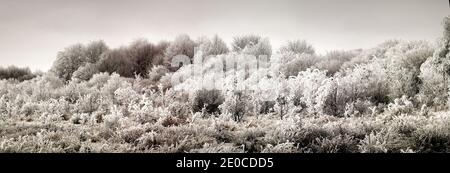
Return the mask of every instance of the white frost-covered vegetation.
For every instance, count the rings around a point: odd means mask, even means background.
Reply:
[[[59,53],[51,71],[40,74],[31,74],[29,70],[12,67],[1,69],[0,94],[0,152],[214,152],[269,152],[335,153],[348,152],[379,153],[402,152],[450,152],[450,117],[449,104],[450,46],[450,17],[444,19],[444,36],[436,45],[421,41],[390,40],[368,50],[331,51],[323,55],[317,54],[312,45],[304,41],[290,41],[278,50],[273,50],[268,39],[254,35],[236,37],[229,48],[220,37],[192,39],[186,35],[181,35],[171,42],[150,43],[142,38],[125,47],[111,49],[101,40],[86,45],[78,44],[68,47]],[[204,58],[201,64],[174,64],[174,56],[183,55],[182,60],[197,61],[195,51],[203,52]],[[263,63],[244,55],[269,55]],[[254,65],[258,68],[246,68]],[[216,69],[228,69],[223,72]]]

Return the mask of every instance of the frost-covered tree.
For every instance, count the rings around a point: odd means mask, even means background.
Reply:
[[[98,63],[98,68],[100,72],[106,72],[110,73],[110,74],[115,72],[124,77],[134,77],[135,75],[134,70],[135,64],[133,60],[129,56],[127,48],[123,47],[122,48],[114,49],[115,50],[110,50],[102,54],[100,59]]]
[[[234,38],[232,43],[232,47],[233,51],[238,52],[244,50],[246,47],[255,45],[259,43],[262,39],[260,36],[254,35],[247,35],[243,36],[239,36]]]
[[[188,35],[184,34],[176,37],[174,41],[170,43],[170,44],[165,51],[165,59],[166,63],[171,64],[172,58],[178,55],[184,55],[192,59],[194,56],[194,50],[196,46],[196,44]]]
[[[263,38],[259,36],[255,35],[244,35],[246,36],[235,37],[232,43],[232,47],[233,51],[250,55],[254,55],[257,59],[259,56],[264,55],[270,57],[272,54],[272,47],[269,40],[267,38]]]
[[[311,45],[304,40],[295,40],[293,41],[288,41],[288,43],[280,48],[280,52],[283,53],[287,53],[291,52],[295,54],[304,54],[302,53],[309,54],[315,54],[315,50],[312,45]]]
[[[71,79],[73,72],[75,72],[80,67],[84,65],[86,61],[85,55],[84,53],[85,47],[81,44],[76,44],[66,48],[62,51],[58,52],[57,57],[51,69],[51,71],[57,75],[59,77],[66,80],[66,81]]]
[[[263,39],[262,39],[256,44],[251,46],[247,46],[243,51],[243,53],[251,55],[253,55],[258,58],[261,56],[265,56],[270,57],[272,54],[272,47],[270,43],[269,39],[265,38]]]
[[[214,55],[218,55],[225,54],[229,52],[229,50],[225,42],[217,35],[215,35],[212,39],[208,39],[208,38],[201,39],[198,44],[199,46],[199,50],[202,51],[204,57],[205,56]]]
[[[57,57],[50,71],[54,73],[61,78],[69,81],[72,77],[73,73],[83,66],[87,63],[91,63],[93,64],[99,61],[101,55],[109,49],[107,45],[101,40],[91,42],[85,46],[81,44],[77,44],[67,47],[62,51],[58,52]]]
[[[164,50],[157,46],[155,46],[144,39],[139,39],[135,41],[128,47],[128,50],[129,58],[133,61],[134,65],[134,69],[133,69],[135,74],[145,77],[147,77],[147,73],[154,65],[158,65],[162,64],[163,60],[163,56]]]
[[[85,58],[87,63],[95,63],[99,60],[102,53],[103,53],[110,49],[109,48],[103,40],[97,40],[99,41],[95,41],[91,42],[85,46],[84,53]]]

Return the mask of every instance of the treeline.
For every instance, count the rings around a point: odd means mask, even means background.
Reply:
[[[29,80],[34,78],[39,75],[39,71],[38,73],[34,73],[27,67],[22,68],[14,66],[10,66],[5,68],[4,67],[0,67],[0,80],[7,79],[7,80],[9,79],[21,81]]]
[[[191,39],[188,35],[180,35],[172,41],[161,41],[157,44],[152,43],[144,39],[139,39],[134,41],[128,45],[113,49],[109,48],[102,40],[92,42],[86,45],[80,44],[75,44],[66,48],[58,53],[55,61],[50,71],[54,73],[59,77],[68,81],[73,79],[86,80],[90,79],[95,74],[101,72],[116,73],[124,77],[132,78],[138,76],[146,78],[149,77],[149,72],[155,67],[161,68],[162,67],[173,72],[178,69],[171,66],[172,58],[177,55],[184,55],[192,59],[194,55],[195,48],[202,52],[204,56],[226,54],[232,51],[235,52],[251,54],[256,56],[263,55],[272,55],[272,48],[268,40],[260,36],[252,35],[248,35],[234,38],[231,51],[225,42],[217,35],[211,38],[201,37],[195,40]],[[305,42],[297,42],[304,45],[290,45],[298,47],[290,47],[297,48],[303,46],[310,46]]]

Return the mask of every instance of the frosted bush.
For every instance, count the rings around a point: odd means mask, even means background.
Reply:
[[[309,69],[303,72],[300,72],[296,79],[292,81],[296,83],[299,88],[296,88],[297,94],[301,94],[301,102],[305,104],[307,111],[312,114],[319,113],[323,113],[325,107],[327,97],[332,91],[332,87],[331,79],[326,76],[326,72],[324,71]],[[298,99],[298,95],[294,95],[294,99],[296,96]]]
[[[117,74],[112,74],[107,83],[103,85],[104,86],[100,89],[103,94],[109,98],[112,99],[114,98],[114,93],[118,88],[125,87],[132,85],[126,81]]]
[[[94,74],[92,78],[87,82],[87,86],[91,88],[93,87],[99,89],[103,87],[108,81],[110,79],[110,75],[107,73],[96,73],[98,74]]]
[[[347,102],[347,106],[345,108],[344,116],[355,116],[370,115],[374,115],[375,112],[376,114],[376,107],[374,107],[373,103],[367,100],[363,100],[359,99],[354,102],[348,103]]]
[[[53,114],[57,114],[61,116],[64,120],[68,120],[70,118],[72,111],[71,112],[72,108],[73,105],[63,97],[62,97],[58,99],[51,99],[47,101],[39,102],[39,109],[40,107],[39,113],[41,114],[48,113]]]
[[[20,114],[24,116],[30,116],[34,114],[39,111],[39,104],[38,104],[34,102],[28,102],[24,104],[20,110]],[[0,101],[1,103],[1,98]]]
[[[426,125],[428,120],[427,119],[426,117],[422,116],[414,116],[402,114],[403,115],[393,117],[393,119],[390,125],[391,128],[395,131],[401,134],[404,134],[409,135],[413,133],[420,127],[422,127]]]
[[[327,138],[317,139],[317,146],[312,147],[317,151],[313,152],[324,153],[353,153],[358,151],[357,142],[352,136],[345,134],[343,135],[338,135],[334,137],[330,138]]]
[[[414,105],[413,104],[407,97],[408,96],[403,96],[402,98],[398,98],[394,100],[394,103],[390,103],[388,106],[387,110],[391,113],[395,115],[402,114],[411,114],[414,109]]]
[[[219,111],[219,107],[224,101],[224,99],[222,93],[218,90],[198,90],[200,91],[196,91],[192,99],[192,107],[194,112],[200,112],[200,111],[211,114],[212,113],[216,113]]]
[[[116,102],[120,105],[128,105],[134,102],[137,102],[140,97],[140,95],[135,91],[133,89],[130,84],[125,86],[121,87],[114,91],[114,97]]]
[[[439,114],[433,117],[429,117],[427,125],[419,126],[412,136],[416,146],[419,152],[447,152],[450,150],[449,146],[450,142],[450,117],[447,113]]]
[[[378,133],[373,132],[369,134],[360,142],[360,145],[358,145],[360,152],[365,153],[386,153],[389,151],[388,150],[387,146],[390,139],[389,140],[389,135],[385,134],[387,133],[378,132]]]
[[[91,114],[96,111],[97,111],[99,106],[100,106],[101,101],[101,97],[98,92],[93,92],[81,97],[75,104],[76,111],[80,113],[86,113]]]
[[[143,123],[152,122],[152,123],[156,121],[161,116],[162,116],[159,112],[158,108],[153,107],[153,101],[145,95],[139,100],[141,101],[134,103],[130,104],[128,108],[128,112],[130,113],[130,116],[136,118],[139,122]]]
[[[225,96],[225,100],[222,105],[219,106],[219,107],[221,111],[222,112],[226,114],[230,114],[232,118],[236,121],[240,121],[245,115],[250,115],[248,114],[252,113],[253,105],[251,105],[250,100],[248,93],[247,93],[243,91],[230,92],[227,92]]]
[[[129,127],[120,131],[119,132],[118,134],[123,141],[127,143],[137,144],[142,135],[145,133],[145,129],[144,129],[140,126],[129,126]]]
[[[119,109],[115,106],[114,106],[112,110],[111,114],[108,114],[104,116],[104,122],[103,122],[106,127],[111,128],[115,128],[119,126],[119,119],[124,116],[123,115]]]

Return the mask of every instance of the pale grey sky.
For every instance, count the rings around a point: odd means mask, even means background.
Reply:
[[[153,42],[157,42],[162,39],[171,40],[178,34],[186,33],[195,38],[199,36],[211,36],[217,34],[229,43],[234,36],[250,33],[258,34],[270,39],[274,48],[278,48],[282,44],[288,40],[297,39],[305,39],[312,44],[320,53],[328,50],[343,49],[370,48],[388,39],[419,40],[427,40],[434,42],[442,33],[441,21],[449,12],[448,0],[263,0],[0,0],[0,66],[14,65],[27,66],[34,70],[39,69],[45,71],[49,69],[58,51],[69,45],[79,42],[86,43],[92,40],[103,39],[111,47],[116,47],[127,44],[137,38],[146,38]]]

